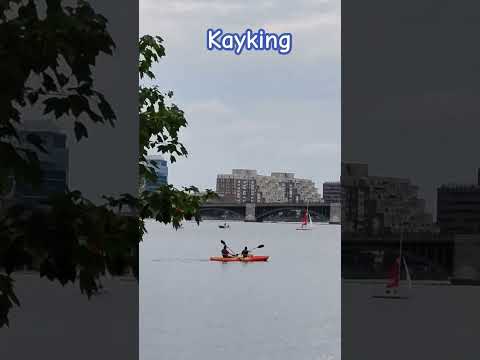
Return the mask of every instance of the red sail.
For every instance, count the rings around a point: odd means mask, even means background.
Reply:
[[[389,281],[387,285],[388,288],[398,287],[399,286],[400,276],[400,257],[397,257],[395,261],[392,265],[390,269],[390,277]]]
[[[305,211],[302,223],[302,225],[307,225],[308,221],[308,214],[306,210]]]

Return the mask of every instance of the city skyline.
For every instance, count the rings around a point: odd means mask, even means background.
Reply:
[[[212,174],[212,184],[209,189],[215,190],[217,184],[218,176],[221,175],[227,175],[231,174],[235,170],[241,170],[256,171],[258,176],[263,177],[268,177],[274,174],[294,174],[295,178],[300,179],[311,180],[317,189],[319,194],[323,196],[324,189],[323,184],[336,183],[340,184],[340,178],[327,180],[323,182],[317,181],[314,179],[309,178],[300,176],[294,171],[287,171],[283,168],[267,169],[240,168],[240,167],[231,167],[226,170]]]
[[[161,90],[174,90],[173,102],[185,111],[188,126],[180,134],[180,139],[189,151],[189,157],[169,165],[169,182],[176,186],[194,185],[202,189],[215,187],[215,174],[228,172],[231,168],[278,169],[287,172],[294,172],[299,177],[313,179],[318,184],[340,178],[340,2],[336,0],[317,3],[305,0],[295,4],[285,1],[273,3],[268,1],[250,2],[246,1],[204,2],[183,1],[159,5],[151,0],[140,0],[140,34],[160,35],[164,40],[166,55],[154,68]],[[250,52],[239,55],[222,52],[210,52],[205,47],[205,33],[208,27],[216,27],[242,32],[246,27],[282,33],[290,31],[293,35],[293,49],[287,56],[264,52]]]
[[[257,170],[253,169],[232,169],[231,173],[227,174],[217,174],[216,189],[217,194],[223,198],[243,203],[254,202],[293,202],[295,203],[309,201],[313,202],[322,200],[320,194],[313,180],[296,178],[294,173],[277,172],[273,172],[269,175],[259,174]]]

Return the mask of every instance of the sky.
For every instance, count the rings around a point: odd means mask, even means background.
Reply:
[[[340,177],[340,87],[341,73],[340,0],[267,1],[261,0],[178,0],[172,1],[140,0],[140,34],[160,35],[164,40],[166,55],[154,69],[160,89],[174,91],[173,102],[183,109],[189,125],[180,135],[189,152],[189,157],[169,165],[169,182],[177,186],[196,185],[202,189],[215,187],[217,173],[229,173],[232,168],[255,168],[262,174],[278,171],[294,172],[297,177],[313,179],[320,191],[324,181],[338,181]],[[281,56],[275,52],[244,52],[240,55],[217,51],[211,52],[206,49],[206,32],[208,28],[221,28],[225,31],[243,33],[248,27],[255,31],[262,28],[269,32],[292,33],[293,41],[292,53]]]

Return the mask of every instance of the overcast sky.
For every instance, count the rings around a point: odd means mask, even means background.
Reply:
[[[265,1],[259,0],[178,0],[172,1],[140,0],[140,34],[159,35],[164,38],[167,55],[154,69],[157,76],[157,83],[162,89],[175,91],[174,102],[185,111],[189,127],[182,132],[181,139],[189,151],[189,157],[169,166],[169,182],[179,186],[196,185],[202,188],[215,188],[216,173],[230,172],[231,168],[254,168],[264,175],[274,171],[295,172],[298,177],[312,178],[320,189],[324,181],[340,180],[340,81],[341,77],[340,58],[340,0]],[[206,32],[207,28],[221,28],[225,31],[242,33],[247,27],[256,30],[263,28],[268,32],[290,32],[294,35],[292,53],[283,56],[273,52],[243,52],[240,56],[230,53],[206,50]]]

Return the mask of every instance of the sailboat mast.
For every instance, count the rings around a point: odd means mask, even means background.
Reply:
[[[308,199],[307,202],[307,208],[306,215],[307,225],[312,225],[311,222],[312,222],[310,218],[310,213],[308,211]]]
[[[400,236],[399,251],[399,281],[401,278],[401,270],[403,261],[402,260],[402,250],[404,231],[403,226],[400,232]]]

